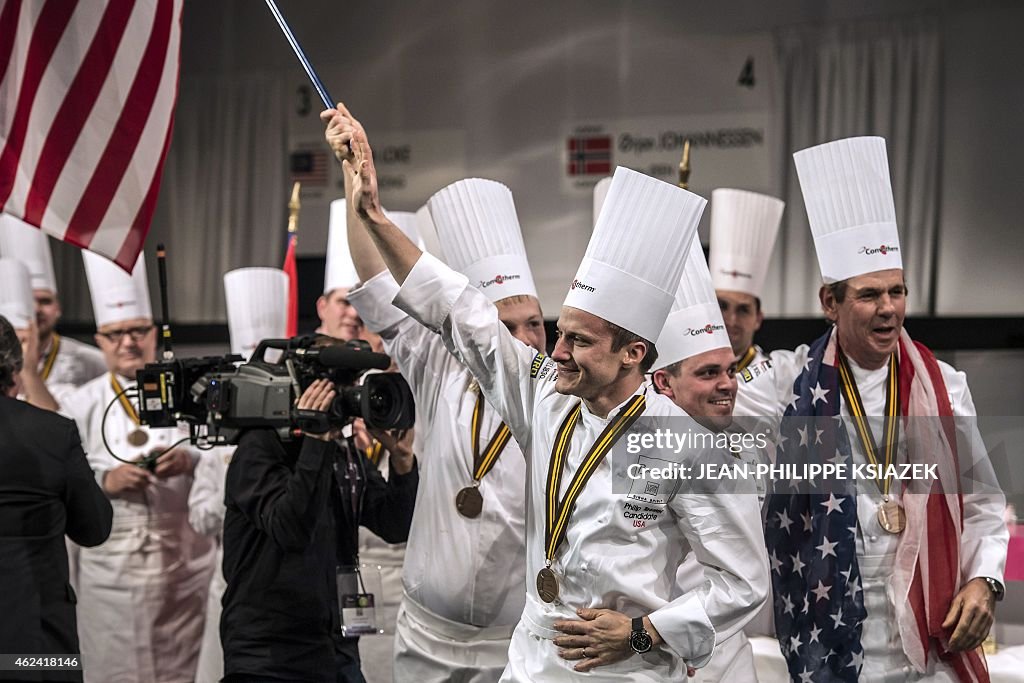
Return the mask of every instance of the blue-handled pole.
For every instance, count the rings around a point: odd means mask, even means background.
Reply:
[[[307,58],[283,16],[273,0],[266,0],[266,3],[292,48],[318,93],[325,107],[329,109],[334,108],[336,104],[329,94]]]

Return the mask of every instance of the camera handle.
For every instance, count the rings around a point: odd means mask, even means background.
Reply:
[[[327,413],[320,411],[305,409],[295,409],[293,412],[295,425],[304,433],[317,434],[322,434],[328,432],[331,428]]]

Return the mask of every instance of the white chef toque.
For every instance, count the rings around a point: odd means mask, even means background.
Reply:
[[[336,289],[341,288],[351,289],[360,281],[352,259],[348,241],[347,226],[347,204],[345,198],[333,200],[330,205],[329,226],[325,271],[325,280],[323,294],[326,295]]]
[[[89,286],[97,329],[109,324],[136,319],[152,319],[152,315],[144,253],[140,252],[133,270],[130,275],[105,257],[83,249],[82,254]]]
[[[809,219],[823,281],[829,284],[867,273],[903,267],[884,137],[853,137],[839,140],[802,150],[794,154],[794,160]]]
[[[597,224],[596,223],[612,180],[611,176],[600,179],[593,188],[593,205],[592,222],[591,227]]]
[[[423,251],[429,253],[441,261],[447,264],[447,260],[444,255],[428,205],[425,204],[416,211],[417,224],[417,228],[423,247]]]
[[[711,350],[721,348],[732,349],[709,271],[699,239],[694,238],[690,246],[684,269],[672,309],[667,318],[663,329],[656,343],[659,354],[653,370],[663,369],[675,363]]]
[[[710,231],[710,274],[715,289],[741,292],[761,298],[771,256],[780,225],[785,203],[774,197],[744,190],[720,188],[712,191]]]
[[[33,289],[42,289],[57,293],[57,287],[49,241],[49,237],[41,230],[9,214],[0,214],[0,257],[16,258],[24,263],[29,270]]]
[[[695,239],[697,227],[707,200],[688,191],[623,167],[617,167],[588,247],[563,305],[588,312],[650,341],[657,339],[675,298],[691,241]]]
[[[435,193],[428,201],[428,206],[449,266],[467,276],[470,284],[484,293],[492,302],[518,295],[537,296],[524,245],[511,191],[503,184],[490,180],[473,178],[458,181]]]
[[[228,316],[228,322],[232,353],[241,354],[247,361],[261,340],[282,338],[286,336],[289,280],[286,273],[281,269],[266,267],[249,267],[228,271],[223,277]]]
[[[7,319],[15,329],[22,330],[27,329],[35,317],[35,304],[30,272],[27,266],[20,260],[3,256],[0,260],[0,315]]]

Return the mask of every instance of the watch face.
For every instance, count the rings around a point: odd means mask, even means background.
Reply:
[[[652,645],[652,640],[649,634],[645,631],[638,631],[632,633],[630,637],[630,644],[633,650],[637,653],[645,653],[651,649]]]

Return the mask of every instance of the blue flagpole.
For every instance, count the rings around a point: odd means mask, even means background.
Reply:
[[[319,95],[325,107],[329,109],[334,108],[336,104],[329,94],[312,66],[283,16],[273,0],[266,0],[266,3],[300,62]]]

